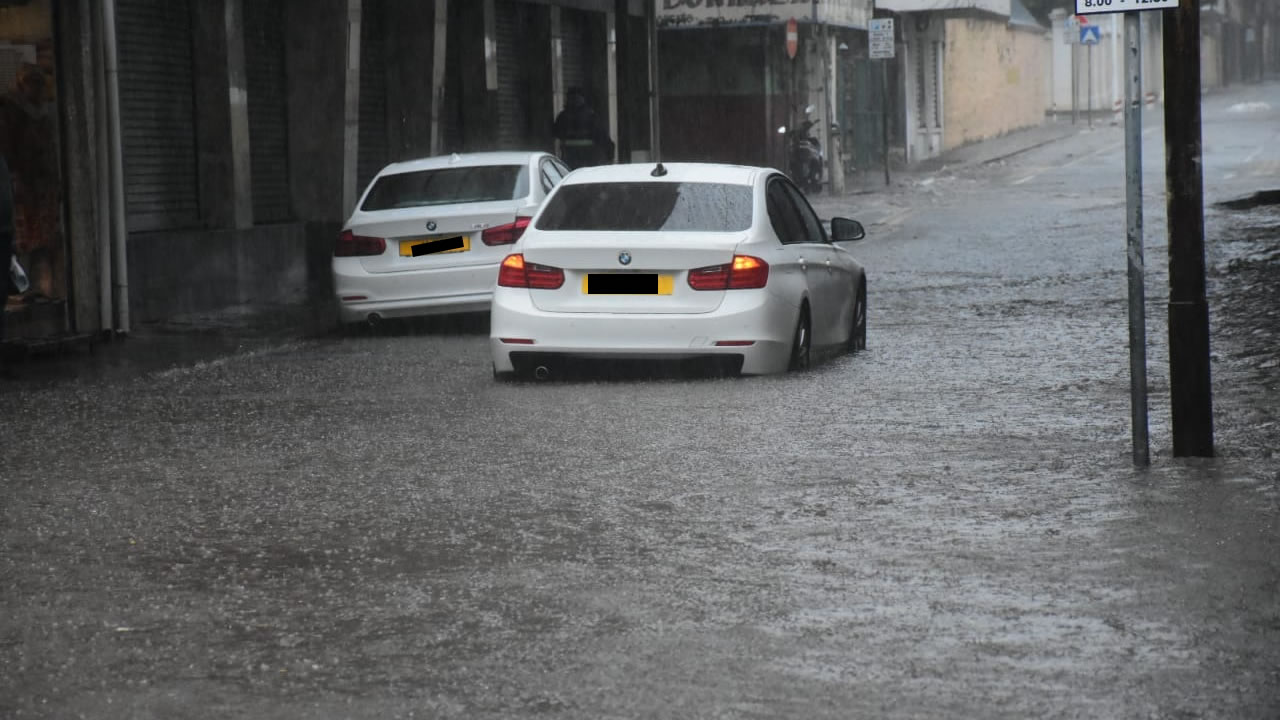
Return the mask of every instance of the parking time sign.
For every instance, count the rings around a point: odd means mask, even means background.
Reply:
[[[1180,5],[1180,0],[1075,0],[1076,10],[1077,15],[1168,9],[1175,9]]]

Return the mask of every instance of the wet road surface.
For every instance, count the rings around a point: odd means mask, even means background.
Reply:
[[[92,377],[6,389],[1,397],[16,415],[4,430],[4,503],[0,518],[0,717],[562,718],[1273,717],[1280,713],[1280,473],[1275,322],[1268,324],[1266,260],[1276,255],[1276,207],[1209,213],[1214,314],[1217,460],[1170,458],[1160,128],[1147,134],[1147,245],[1153,467],[1142,472],[1130,464],[1121,130],[1105,127],[994,164],[911,179],[885,195],[816,203],[827,212],[865,212],[871,237],[855,248],[869,271],[869,349],[798,374],[764,378],[631,378],[506,385],[492,382],[484,330],[354,336],[269,347],[128,377]],[[1206,110],[1206,186],[1215,202],[1276,184],[1278,112],[1240,113],[1210,98]],[[1257,91],[1280,110],[1275,85]]]

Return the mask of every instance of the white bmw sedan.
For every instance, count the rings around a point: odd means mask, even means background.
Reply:
[[[499,269],[492,305],[490,341],[495,378],[527,373],[544,379],[559,361],[583,359],[717,359],[744,374],[766,374],[807,367],[813,354],[831,350],[860,350],[866,342],[866,273],[844,245],[865,236],[861,224],[847,218],[832,219],[830,236],[800,190],[784,174],[771,169],[709,164],[635,164],[580,169],[555,189]]]
[[[547,195],[570,171],[560,160],[544,152],[497,152],[435,157],[391,164],[375,176],[343,229],[335,247],[332,268],[341,321],[351,323],[407,316],[488,311],[498,267]]]

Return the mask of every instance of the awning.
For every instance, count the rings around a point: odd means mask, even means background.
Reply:
[[[698,27],[731,25],[784,23],[793,18],[802,23],[813,22],[815,13],[815,3],[811,0],[653,0],[657,5],[657,19],[660,26],[665,28]],[[818,23],[832,26],[866,30],[872,12],[872,0],[816,0],[816,18]]]

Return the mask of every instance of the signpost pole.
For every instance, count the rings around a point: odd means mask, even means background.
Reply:
[[[1179,0],[1076,0],[1076,13],[1123,12],[1124,28],[1125,125],[1126,221],[1132,440],[1133,463],[1140,468],[1150,464],[1149,450],[1143,231],[1142,116],[1143,97],[1142,86],[1140,10],[1178,8]],[[1194,91],[1188,83],[1185,99],[1170,92],[1169,68],[1177,62],[1170,56],[1170,33],[1168,17],[1175,13],[1171,11],[1166,15],[1165,54],[1167,107],[1178,108],[1178,112],[1165,112],[1167,152],[1172,153],[1175,141],[1170,117],[1183,117],[1184,100],[1193,104],[1197,123],[1199,119],[1199,75],[1194,77]],[[1170,271],[1173,276],[1174,228],[1180,225],[1174,215],[1175,196],[1172,163],[1170,159],[1169,182]],[[1100,38],[1098,29],[1081,32],[1082,43],[1089,45],[1089,121],[1092,128],[1092,47]],[[1170,302],[1171,344],[1170,350],[1171,362],[1176,351],[1172,327],[1175,310]],[[1189,7],[1198,20],[1198,1],[1182,0],[1183,9]],[[1175,395],[1175,455],[1177,455],[1177,400]],[[1187,60],[1198,72],[1199,53]],[[1198,51],[1198,25],[1194,34],[1188,34]],[[1171,386],[1177,387],[1179,379],[1176,372],[1171,372]],[[1197,179],[1199,169],[1196,156]]]
[[[1125,12],[1124,17],[1125,55],[1124,59],[1125,87],[1126,181],[1130,364],[1133,461],[1136,467],[1148,467],[1149,461],[1148,415],[1143,231],[1142,126],[1141,40],[1139,12]]]
[[[881,60],[882,74],[882,91],[881,96],[882,118],[882,151],[885,185],[891,185],[889,155],[889,123],[888,106],[889,102],[888,89],[888,77],[887,60]]]

